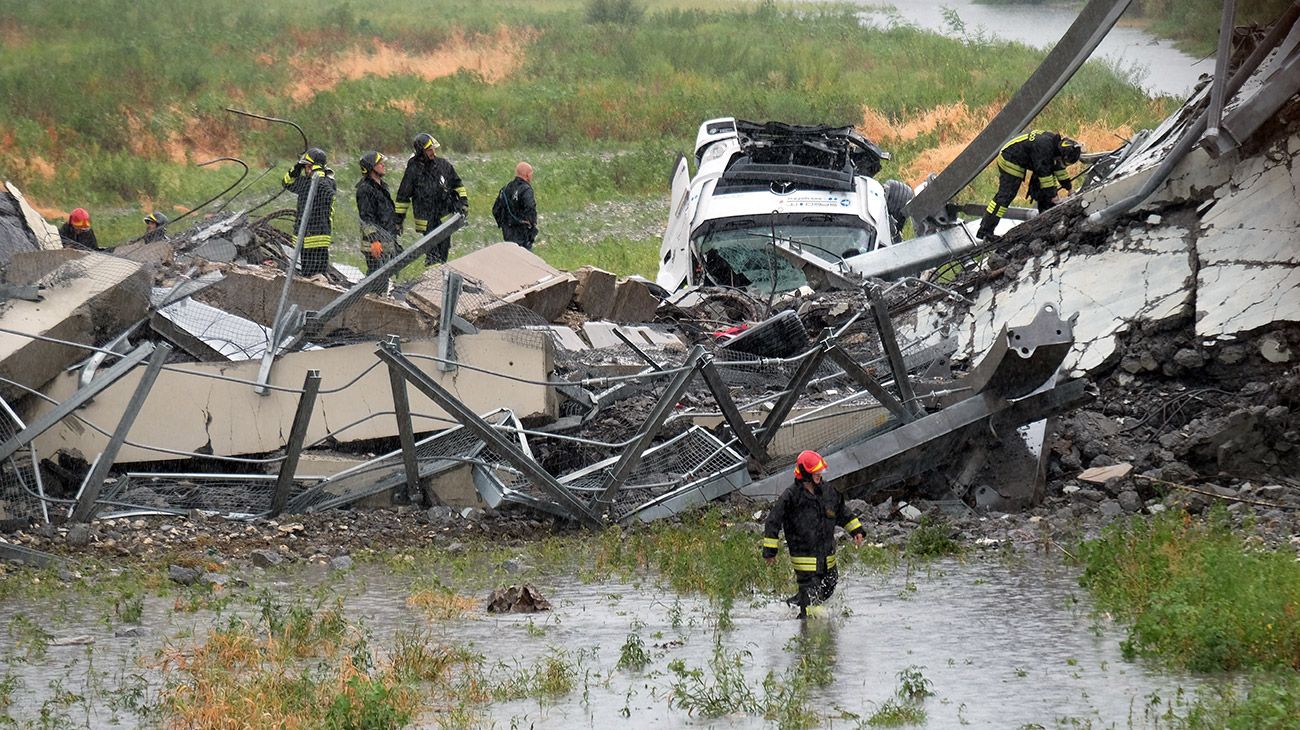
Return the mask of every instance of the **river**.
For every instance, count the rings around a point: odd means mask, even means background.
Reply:
[[[862,7],[864,18],[880,25],[902,22],[952,37],[983,37],[1022,43],[1037,48],[1046,48],[1058,41],[1074,20],[1082,6],[1059,4],[987,5],[968,0],[909,0],[892,5],[866,0],[855,0]],[[1169,41],[1158,38],[1138,28],[1121,25],[1113,28],[1094,53],[1095,58],[1103,58],[1122,69],[1134,71],[1149,95],[1187,96],[1202,73],[1213,74],[1214,58],[1198,59],[1180,51]],[[955,11],[965,29],[954,28],[945,17],[945,10]]]

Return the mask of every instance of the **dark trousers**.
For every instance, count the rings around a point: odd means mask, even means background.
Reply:
[[[426,252],[425,262],[427,266],[439,263],[445,263],[448,259],[451,240],[450,236],[441,242],[436,244]]]
[[[825,572],[801,571],[794,571],[798,587],[796,603],[802,610],[810,605],[818,605],[829,599],[833,594],[838,582],[838,571],[836,567],[828,567]]]
[[[533,237],[529,228],[525,227],[509,226],[501,227],[503,241],[513,242],[529,250],[532,250],[533,241]]]
[[[301,272],[303,276],[309,276],[326,273],[329,266],[329,247],[303,248],[301,260]]]

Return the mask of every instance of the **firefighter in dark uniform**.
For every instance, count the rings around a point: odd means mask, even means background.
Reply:
[[[332,242],[333,203],[337,188],[332,171],[326,165],[326,154],[322,149],[314,147],[307,150],[290,171],[286,172],[282,182],[284,187],[298,196],[294,226],[295,237],[305,214],[306,224],[301,263],[301,272],[304,277],[326,273],[329,267],[329,248]],[[304,211],[313,177],[319,180],[311,211]]]
[[[1079,162],[1083,147],[1078,142],[1055,132],[1034,130],[1012,139],[1003,147],[996,160],[999,171],[999,186],[984,215],[976,235],[980,239],[992,239],[997,224],[1018,193],[1027,172],[1031,175],[1027,194],[1037,205],[1040,213],[1054,207],[1060,190],[1071,191],[1072,185],[1066,166]]]
[[[164,226],[170,221],[165,215],[159,212],[153,212],[143,218],[146,229],[146,231],[141,240],[145,243],[150,243],[169,240]]]
[[[800,618],[807,618],[807,606],[819,604],[830,598],[838,582],[838,572],[836,566],[834,531],[836,525],[843,526],[853,537],[857,547],[865,540],[865,532],[858,518],[847,511],[842,494],[838,490],[822,485],[826,462],[816,451],[804,451],[798,456],[794,471],[795,481],[775,502],[765,522],[762,555],[769,565],[773,564],[780,546],[778,535],[784,533],[798,585],[798,593],[786,601],[800,607]]]
[[[537,215],[535,199],[531,183],[533,171],[529,163],[521,161],[517,165],[515,178],[500,190],[492,209],[493,215],[505,241],[514,242],[530,251],[537,235]]]
[[[408,212],[413,213],[416,233],[422,236],[430,229],[441,223],[444,217],[454,212],[466,215],[468,208],[466,188],[450,162],[437,156],[436,151],[440,146],[439,142],[428,133],[420,133],[413,140],[414,153],[408,162],[398,189],[395,206],[399,221],[404,221]],[[447,260],[451,242],[449,236],[426,254],[426,264],[441,263]]]
[[[372,273],[402,250],[398,242],[401,226],[391,193],[383,178],[386,173],[386,157],[376,151],[371,151],[362,156],[359,161],[362,177],[358,180],[355,191],[356,204],[360,222],[367,274]],[[380,294],[387,291],[387,282],[377,282],[373,290]]]
[[[60,226],[58,230],[64,248],[79,248],[97,251],[102,250],[98,245],[96,236],[91,225],[89,213],[83,208],[76,208],[70,214],[67,221]]]

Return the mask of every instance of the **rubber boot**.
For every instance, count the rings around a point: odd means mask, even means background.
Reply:
[[[992,213],[985,212],[976,234],[976,238],[982,240],[994,240],[996,237],[994,232],[1000,217]]]

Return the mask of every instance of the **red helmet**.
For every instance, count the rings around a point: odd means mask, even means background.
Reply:
[[[827,466],[823,458],[819,453],[809,450],[805,450],[799,454],[796,461],[795,472],[796,479],[803,479],[826,470]]]
[[[83,208],[76,208],[70,213],[68,221],[73,227],[80,229],[86,229],[91,227],[90,218],[89,213]]]

